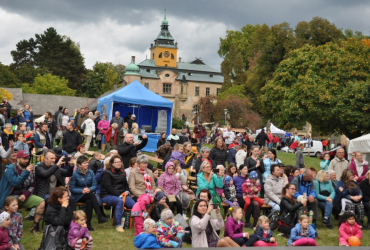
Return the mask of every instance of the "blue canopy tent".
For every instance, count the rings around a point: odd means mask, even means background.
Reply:
[[[115,112],[119,111],[122,117],[126,116],[128,112],[136,115],[136,123],[138,123],[140,129],[150,130],[154,132],[165,132],[169,135],[172,125],[172,114],[173,102],[170,101],[154,93],[142,85],[139,81],[136,80],[126,86],[110,94],[99,99],[97,109],[101,115],[107,114],[109,120],[111,120]],[[159,134],[148,134],[148,145],[142,150],[148,152],[154,152],[156,149],[156,145],[159,138]]]

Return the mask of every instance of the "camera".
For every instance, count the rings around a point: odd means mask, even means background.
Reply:
[[[65,157],[63,160],[63,162],[69,162],[71,157]]]
[[[143,135],[138,135],[138,139],[141,140],[143,140]]]
[[[216,202],[214,205],[213,203],[213,208],[216,209],[218,209],[219,206]]]
[[[213,169],[213,172],[217,174],[219,173],[219,169]]]

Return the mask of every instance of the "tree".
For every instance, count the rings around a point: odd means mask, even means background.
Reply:
[[[26,83],[32,85],[34,81],[35,77],[37,77],[38,74],[44,75],[50,73],[52,73],[45,67],[35,67],[28,64],[24,64],[26,65],[23,65],[14,70],[13,71],[21,83]]]
[[[2,88],[0,88],[0,100],[4,99],[2,98],[7,98],[8,100],[12,100],[13,98],[12,94],[8,91]]]
[[[22,88],[25,93],[43,94],[56,95],[70,96],[74,96],[76,91],[68,87],[68,81],[64,77],[60,78],[59,76],[55,76],[51,74],[47,74],[42,76],[38,74],[34,81],[33,85],[31,86],[28,84],[23,84]]]
[[[10,70],[10,67],[1,63],[0,64],[0,86],[7,87],[11,87],[13,88],[20,87],[20,82],[16,75]]]
[[[330,43],[316,47],[307,45],[290,53],[287,59],[281,62],[272,79],[263,89],[262,101],[264,109],[268,111],[273,117],[273,122],[287,129],[302,126],[308,121],[322,132],[332,133],[337,132],[342,133],[351,139],[370,132],[370,121],[368,117],[370,113],[370,105],[369,101],[370,95],[370,44],[370,40],[359,41],[355,38],[338,44]]]
[[[208,95],[210,96],[205,96],[200,98],[198,102],[198,106],[199,114],[200,119],[208,122],[212,122],[215,121],[214,116],[215,113],[217,112],[215,104],[217,100],[217,97],[214,95]]]

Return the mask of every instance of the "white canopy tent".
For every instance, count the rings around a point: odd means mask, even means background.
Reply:
[[[370,161],[370,134],[367,134],[360,137],[350,140],[348,148],[348,155],[349,159],[352,153],[353,152],[360,152],[363,154],[363,158],[367,160],[365,161]]]
[[[272,123],[271,124],[270,129],[271,133],[275,135],[284,136],[286,135],[286,131],[282,130],[278,128]],[[259,134],[260,133],[262,129],[260,129],[256,131],[256,134]],[[266,127],[264,128],[265,130],[266,132]]]

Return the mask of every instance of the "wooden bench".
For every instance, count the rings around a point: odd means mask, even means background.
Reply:
[[[194,193],[196,193],[196,192],[198,188],[198,187],[199,186],[193,185],[189,187],[193,190]]]
[[[267,204],[263,204],[261,207],[261,208],[263,215],[267,215],[269,210],[271,210],[271,206],[270,206]]]
[[[163,160],[156,157],[144,154],[141,154],[147,156],[149,160],[162,164],[163,164]]]
[[[197,184],[197,180],[196,182],[197,178],[196,177],[190,176],[188,174],[187,179],[187,186],[189,187],[198,185]]]

